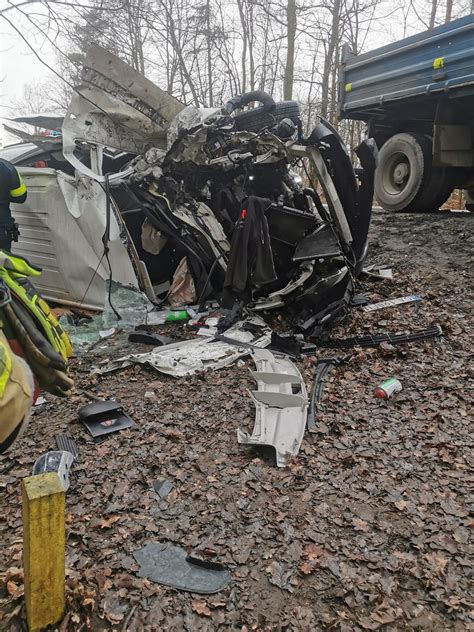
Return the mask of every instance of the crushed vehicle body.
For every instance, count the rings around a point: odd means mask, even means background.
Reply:
[[[203,305],[207,299],[217,299],[224,308],[244,307],[255,312],[297,304],[301,330],[310,331],[334,321],[345,313],[353,294],[354,280],[361,271],[366,252],[373,193],[373,176],[377,161],[377,149],[373,140],[365,140],[356,151],[362,168],[357,178],[346,148],[335,129],[323,118],[308,136],[304,136],[296,102],[275,103],[271,97],[261,91],[233,97],[223,108],[205,109],[186,107],[105,50],[93,45],[86,58],[82,78],[63,121],[63,157],[74,167],[76,187],[98,188],[95,216],[103,224],[83,233],[92,244],[87,268],[104,265],[103,249],[116,241],[116,260],[95,281],[99,285],[110,273],[116,281],[134,284],[144,290],[152,301],[163,300],[169,287],[185,287],[187,302]],[[97,284],[94,300],[84,302],[101,307]],[[253,101],[262,105],[246,111],[240,110]],[[127,264],[120,264],[118,250],[127,258]],[[306,187],[295,174],[298,170],[306,180]],[[83,299],[76,290],[75,300]],[[88,221],[84,210],[82,222]]]

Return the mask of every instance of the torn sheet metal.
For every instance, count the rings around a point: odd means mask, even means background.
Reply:
[[[62,139],[61,135],[55,137],[51,136],[43,136],[40,134],[29,133],[19,129],[3,124],[3,129],[9,133],[16,136],[26,143],[32,143],[46,152],[51,151],[62,151]]]
[[[21,228],[19,242],[13,245],[13,253],[24,257],[43,270],[37,284],[38,289],[47,300],[94,309],[103,309],[106,297],[106,283],[110,275],[107,262],[103,256],[104,248],[102,238],[106,228],[105,193],[99,184],[88,178],[75,178],[49,168],[24,167],[19,169],[28,191],[27,201],[21,205],[13,205],[13,213]],[[111,212],[110,227],[109,257],[115,280],[138,288],[138,281],[127,248],[122,242],[121,233],[115,214]]]
[[[297,367],[287,358],[277,358],[268,350],[254,350],[252,354],[256,365],[257,371],[251,373],[257,381],[257,390],[250,393],[256,409],[256,415],[254,428],[251,435],[238,428],[237,434],[239,443],[257,446],[272,446],[275,450],[277,467],[285,467],[287,455],[295,456],[299,451],[306,425],[308,402],[306,388],[302,377]]]
[[[173,120],[169,127],[167,137],[167,143],[169,148],[173,145],[175,141],[187,132],[199,126],[209,124],[215,121],[216,117],[223,112],[222,108],[199,108],[191,105],[182,109]],[[229,124],[232,125],[233,121],[229,118]]]
[[[103,374],[129,366],[135,363],[148,365],[162,373],[177,377],[182,377],[211,369],[216,370],[232,364],[239,358],[249,354],[249,348],[219,341],[212,338],[205,338],[201,337],[155,348],[151,352],[143,354],[132,354],[113,361],[106,366],[96,371],[96,373]],[[267,326],[256,338],[252,332],[241,330],[242,321],[226,331],[226,336],[232,339],[264,348],[270,344],[271,338],[271,331]]]
[[[154,84],[111,53],[97,45],[92,45],[88,50],[82,73],[82,82],[73,95],[63,122],[64,155],[80,172],[102,182],[103,177],[95,173],[78,160],[74,153],[77,141],[111,147],[136,154],[143,153],[151,146],[166,149],[166,135],[169,124],[184,106],[176,99],[159,88]],[[111,181],[119,178],[119,174],[112,174]]]
[[[40,112],[40,113],[24,115],[9,118],[8,120],[19,123],[24,123],[40,128],[52,131],[56,131],[60,130],[64,119],[64,115],[59,115],[55,112]]]

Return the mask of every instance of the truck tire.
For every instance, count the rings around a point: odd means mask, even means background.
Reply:
[[[382,207],[390,211],[421,212],[436,210],[446,201],[454,188],[449,168],[432,167],[432,142],[429,137],[408,133],[401,133],[393,136],[386,141],[379,152],[379,163],[375,175],[375,194]]]

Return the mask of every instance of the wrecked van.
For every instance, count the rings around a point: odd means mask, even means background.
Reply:
[[[365,140],[356,150],[361,166],[356,175],[346,148],[335,129],[322,118],[309,135],[304,136],[297,102],[275,103],[271,96],[259,91],[233,97],[223,108],[201,109],[185,106],[104,49],[93,45],[86,57],[81,84],[77,87],[63,121],[61,153],[70,170],[23,166],[22,174],[29,191],[28,205],[13,209],[22,237],[14,250],[44,268],[42,292],[51,300],[101,309],[104,305],[107,278],[141,288],[153,302],[165,301],[203,304],[211,298],[226,308],[262,311],[293,304],[298,305],[298,325],[305,332],[333,321],[345,313],[366,254],[373,193],[373,177],[377,161],[377,149],[372,139]]]

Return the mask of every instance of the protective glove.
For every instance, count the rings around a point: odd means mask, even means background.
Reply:
[[[37,380],[41,388],[57,396],[64,397],[69,395],[73,386],[73,381],[67,374],[67,365],[63,358],[52,348],[48,341],[44,338],[36,327],[33,320],[19,301],[12,297],[12,303],[3,306],[3,314],[15,339],[17,339],[25,354],[26,360]]]

